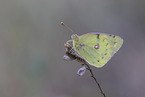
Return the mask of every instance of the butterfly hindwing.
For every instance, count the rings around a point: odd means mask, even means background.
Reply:
[[[79,37],[79,40],[75,41],[74,42],[74,48],[77,53],[81,56],[91,65],[92,65],[96,67],[101,67],[105,65],[105,63],[107,63],[114,54],[118,51],[121,46],[123,42],[123,40],[118,36],[113,35],[109,34],[106,34],[94,32],[95,33],[91,33],[85,34]]]

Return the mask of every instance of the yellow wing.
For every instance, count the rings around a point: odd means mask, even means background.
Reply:
[[[123,43],[123,39],[118,36],[113,35],[109,34],[100,33],[94,32],[95,33],[91,33],[85,34],[79,37],[79,40],[75,41],[74,42],[74,50],[81,56],[91,65],[95,66],[96,67],[101,67],[105,65],[115,53],[119,50]]]

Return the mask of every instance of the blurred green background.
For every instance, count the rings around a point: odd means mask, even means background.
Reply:
[[[90,76],[90,74],[88,71],[83,77],[79,77],[76,73],[81,66],[80,64],[74,61],[64,61],[62,56],[66,53],[63,44],[68,40],[69,40],[72,33],[62,26],[60,24],[62,21],[70,27],[79,35],[84,34],[88,32],[103,32],[111,34],[119,35],[124,39],[124,43],[122,48],[115,55],[103,68],[99,69],[91,66],[91,67],[94,72],[97,79],[108,97],[145,97],[145,28],[145,0],[0,0],[0,97],[103,97],[100,93],[97,86],[94,81]]]

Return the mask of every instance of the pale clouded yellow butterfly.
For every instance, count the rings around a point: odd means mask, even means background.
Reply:
[[[77,55],[81,60],[85,60],[87,62],[91,65],[99,68],[105,65],[118,50],[119,50],[123,43],[123,39],[118,36],[110,34],[100,33],[96,32],[93,32],[89,33],[79,36],[76,34],[72,34],[71,39],[73,40],[70,40],[65,43],[65,46],[67,49],[69,45],[71,48],[70,52],[72,49],[75,53],[75,55]],[[65,26],[72,31],[71,29],[67,27],[64,23],[60,23]],[[72,42],[72,47],[71,45]],[[79,61],[78,59],[77,61]]]

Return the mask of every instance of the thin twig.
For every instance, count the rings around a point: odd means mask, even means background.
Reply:
[[[86,65],[88,70],[90,71],[91,75],[91,76],[95,81],[99,88],[101,94],[105,97],[106,97],[106,96],[102,89],[100,85],[96,79],[91,69],[85,60],[79,56],[75,53],[74,53],[71,45],[69,45],[65,44],[66,51],[66,55],[70,57],[70,59],[75,60],[84,64],[81,65]]]
[[[106,96],[102,89],[100,85],[96,79],[89,65],[87,64],[83,64],[86,65],[91,74],[91,77],[94,79],[98,86],[101,94],[105,97],[106,97]]]

